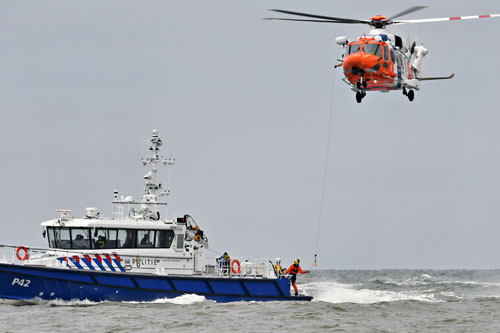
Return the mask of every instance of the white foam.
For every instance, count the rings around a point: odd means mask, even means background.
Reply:
[[[345,285],[333,282],[322,282],[318,283],[312,283],[300,286],[307,292],[305,293],[314,297],[313,301],[320,301],[332,303],[346,303],[369,304],[384,302],[390,302],[410,300],[435,303],[440,301],[435,298],[433,294],[424,294],[420,292],[405,291],[399,292],[382,290],[360,289],[355,289],[350,285]]]
[[[426,274],[422,274],[422,275],[408,279],[398,283],[394,283],[400,286],[417,286],[428,285],[435,282],[437,278],[435,278],[430,275]]]
[[[445,297],[459,299],[464,299],[464,297],[456,294],[456,293],[449,291],[451,292],[446,292],[442,291],[444,292],[440,292],[440,296],[441,295]]]
[[[173,298],[162,298],[151,301],[131,301],[125,302],[123,303],[138,304],[142,303],[157,304],[166,304],[189,305],[206,301],[207,299],[203,296],[198,295],[194,294],[183,294],[183,295]]]
[[[87,299],[81,300],[67,300],[57,299],[49,300],[45,300],[38,298],[33,298],[35,299],[25,301],[25,302],[37,304],[41,305],[56,306],[92,306],[100,304],[102,302],[94,302]]]
[[[204,296],[193,294],[185,294],[174,298],[164,298],[153,301],[150,303],[161,303],[159,304],[168,303],[182,305],[189,305],[206,301],[206,299]]]
[[[441,281],[436,283],[443,284],[453,284],[470,285],[474,285],[486,287],[499,287],[500,285],[500,283],[486,282],[468,281],[453,280],[449,281]]]

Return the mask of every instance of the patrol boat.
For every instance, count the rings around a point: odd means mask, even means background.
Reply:
[[[135,202],[132,196],[119,196],[118,191],[114,190],[112,218],[103,218],[95,207],[87,208],[84,218],[74,218],[69,210],[59,210],[59,218],[42,222],[43,235],[48,241],[49,248],[39,248],[22,246],[0,245],[0,298],[13,299],[51,299],[103,301],[150,301],[162,298],[173,298],[186,294],[195,294],[220,302],[243,301],[282,301],[295,300],[310,301],[312,297],[303,295],[290,296],[290,280],[276,274],[270,261],[262,259],[224,258],[211,258],[205,255],[209,246],[207,237],[189,214],[173,220],[166,219],[167,203],[161,199],[170,194],[157,182],[158,166],[175,164],[175,159],[163,157],[160,153],[162,143],[157,130],[153,130],[150,149],[150,157],[142,159],[142,163],[152,168],[144,175],[145,191],[140,200]],[[160,209],[165,212],[164,219],[160,213]]]

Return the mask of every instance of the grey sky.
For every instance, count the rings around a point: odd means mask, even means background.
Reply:
[[[306,267],[312,264],[320,204],[334,63],[339,51],[334,38],[343,35],[353,38],[369,31],[365,26],[262,21],[271,7],[344,17],[369,18],[377,14],[392,15],[415,3],[396,1],[372,1],[353,6],[344,1],[219,1],[4,1],[0,2],[0,94],[3,120],[0,124],[2,243],[46,246],[38,223],[57,216],[53,209],[71,209],[81,217],[85,207],[96,206],[109,217],[114,187],[122,194],[141,195],[144,169],[140,163],[152,128],[158,128],[169,149],[174,150],[177,163],[171,173],[170,217],[191,214],[206,232],[213,248],[237,256],[282,257],[286,263],[298,256]],[[496,268],[500,259],[500,213],[499,138],[497,43],[500,19],[483,20],[394,27],[391,31],[418,38],[430,51],[424,64],[425,75],[457,74],[452,81],[424,82],[412,104],[400,92],[370,93],[359,106],[337,70],[334,85],[334,119],[326,194],[319,246],[319,268]],[[421,18],[500,13],[497,1],[455,2],[430,0],[431,7],[404,18]]]

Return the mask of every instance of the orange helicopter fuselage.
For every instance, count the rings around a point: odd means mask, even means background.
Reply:
[[[400,89],[401,67],[398,72],[398,61],[395,57],[400,57],[399,62],[406,66],[407,61],[394,50],[391,51],[391,44],[378,40],[372,37],[363,37],[356,41],[348,44],[343,62],[343,66],[344,74],[349,82],[354,86],[358,86],[360,82],[365,84],[364,90],[391,90]],[[409,79],[413,74],[409,67],[407,71]]]

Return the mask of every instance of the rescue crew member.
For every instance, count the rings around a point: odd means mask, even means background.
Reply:
[[[105,240],[104,236],[99,235],[98,238],[98,239],[95,243],[96,248],[104,248],[105,246]]]
[[[278,278],[280,278],[284,275],[284,271],[280,264],[280,259],[279,257],[275,259],[274,271]]]
[[[220,257],[218,259],[219,263],[219,267],[224,274],[225,274],[229,273],[230,259],[230,257],[227,252],[223,252],[225,253]]]
[[[295,259],[294,264],[293,264],[287,269],[286,274],[290,274],[291,276],[291,282],[293,287],[295,291],[295,296],[298,296],[298,289],[295,283],[297,276],[298,273],[305,274],[310,272],[308,271],[303,271],[299,264],[300,264],[300,260],[299,259]]]

